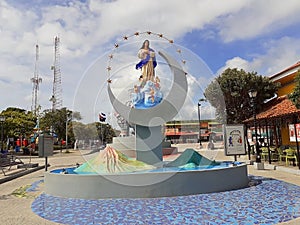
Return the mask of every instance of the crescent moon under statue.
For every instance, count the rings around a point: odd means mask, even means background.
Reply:
[[[126,120],[131,123],[143,126],[153,127],[162,125],[171,120],[177,115],[179,111],[182,107],[185,101],[187,93],[187,88],[188,88],[186,75],[182,68],[175,59],[174,59],[166,53],[159,51],[159,55],[165,59],[169,66],[172,72],[174,77],[172,86],[167,97],[166,97],[156,106],[151,108],[145,109],[140,109],[132,108],[124,104],[117,99],[112,92],[109,82],[108,84],[108,93],[109,97],[114,109]]]

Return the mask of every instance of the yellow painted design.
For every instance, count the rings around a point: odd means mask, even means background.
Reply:
[[[13,191],[11,194],[12,195],[16,197],[23,198],[28,198],[29,196],[27,192],[25,191],[31,186],[29,185],[24,185],[26,186],[21,186],[21,187]]]

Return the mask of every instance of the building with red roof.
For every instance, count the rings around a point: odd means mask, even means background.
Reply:
[[[300,129],[299,132],[299,137],[297,142],[290,137],[290,129],[296,129],[296,124],[300,123],[300,110],[296,108],[292,101],[289,100],[288,95],[293,92],[296,85],[295,77],[300,69],[300,61],[291,66],[269,77],[271,81],[275,82],[279,82],[281,85],[277,92],[277,97],[267,102],[264,106],[260,113],[259,112],[256,116],[258,126],[259,134],[265,138],[265,142],[272,146],[273,145],[277,147],[282,146],[296,146],[300,139]],[[246,126],[253,128],[253,117],[246,120],[245,121]],[[262,135],[267,133],[269,135]],[[292,133],[298,133],[297,131]]]

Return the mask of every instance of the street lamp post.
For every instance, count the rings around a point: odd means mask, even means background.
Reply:
[[[66,121],[66,135],[65,133],[66,137],[65,140],[66,138],[66,144],[65,142],[66,148],[66,152],[68,148],[68,123],[71,119],[72,117],[68,115],[68,114],[67,112]]]
[[[55,105],[56,99],[54,95],[53,94],[49,100],[51,103],[52,101],[52,114],[55,110]],[[53,135],[53,124],[54,120],[53,122],[53,116],[51,120],[50,133],[52,137]]]
[[[106,114],[102,112],[100,112],[98,116],[99,116],[100,127],[101,139],[101,145],[104,146],[103,132],[103,128],[106,120]]]
[[[202,148],[201,135],[201,102],[207,101],[205,100],[207,99],[199,99],[198,104],[198,114],[199,130],[199,147]]]
[[[256,101],[257,91],[252,89],[248,92],[250,99],[251,105],[253,110],[254,126],[255,132],[255,136],[256,156],[256,162],[259,163],[261,162],[260,152],[258,140],[257,129],[256,112]]]
[[[0,116],[1,128],[1,152],[3,152],[4,139],[4,135],[3,124],[5,120],[5,117],[4,116]]]
[[[56,99],[54,95],[53,94],[49,100],[51,103],[52,101],[52,111],[55,111],[55,107]]]

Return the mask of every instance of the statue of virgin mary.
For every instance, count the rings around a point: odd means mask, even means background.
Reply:
[[[150,81],[154,82],[155,72],[155,70],[154,70],[157,64],[155,56],[155,52],[154,50],[150,48],[150,44],[149,40],[145,40],[142,46],[138,52],[138,57],[142,60],[137,64],[136,65],[136,69],[141,69],[144,82]]]

